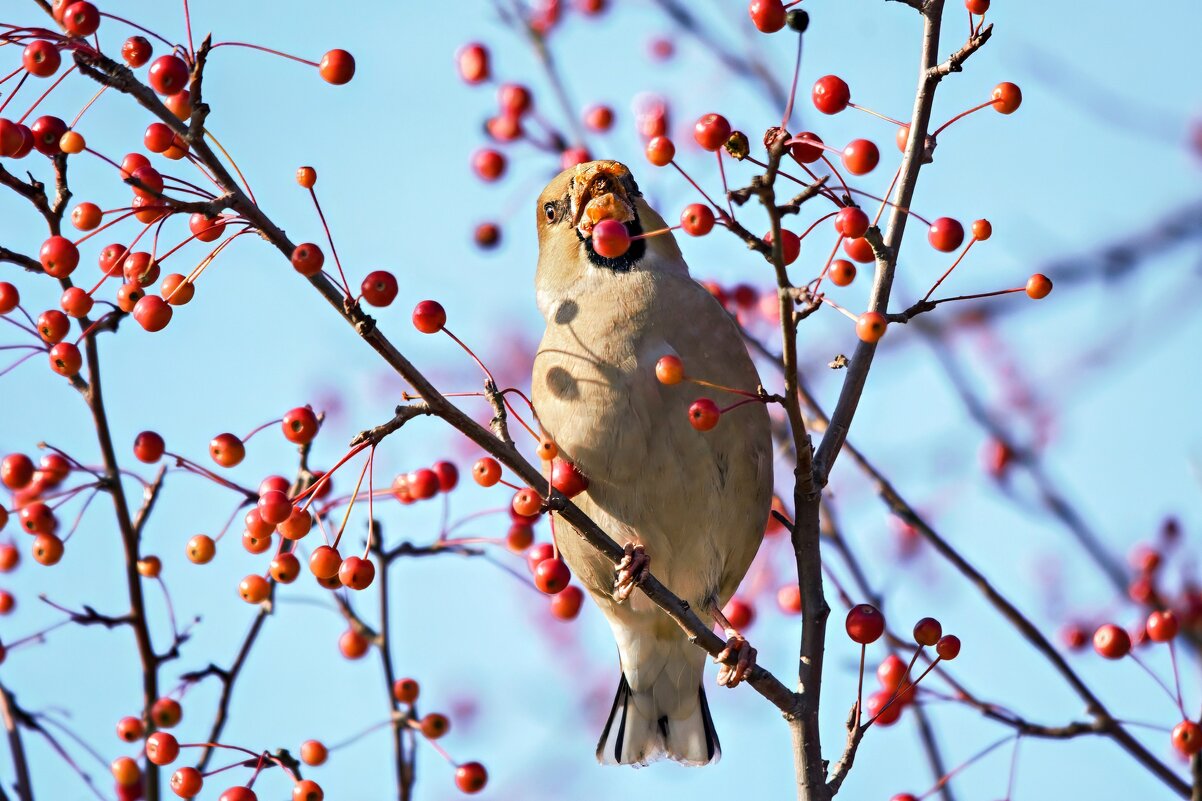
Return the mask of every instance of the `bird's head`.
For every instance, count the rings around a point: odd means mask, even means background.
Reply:
[[[631,236],[667,228],[661,217],[646,203],[628,167],[618,161],[600,160],[580,164],[563,171],[550,182],[538,199],[537,224],[540,252],[540,274],[548,271],[558,274],[547,278],[571,279],[590,266],[617,271],[646,267],[663,259],[680,262],[680,252],[670,235],[633,240],[625,253],[615,259],[598,255],[592,244],[592,229],[603,220],[612,219],[624,225]]]

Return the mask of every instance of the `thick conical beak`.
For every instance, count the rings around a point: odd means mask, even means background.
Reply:
[[[633,221],[636,217],[636,211],[622,179],[629,177],[629,171],[623,164],[613,161],[600,161],[579,165],[572,186],[572,213],[577,229],[582,236],[590,237],[594,225],[605,219],[613,219],[623,223]]]

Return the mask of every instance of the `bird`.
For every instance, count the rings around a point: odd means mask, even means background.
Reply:
[[[646,202],[627,165],[603,159],[576,165],[558,174],[542,192],[537,205],[538,258],[535,299],[547,326],[533,362],[531,402],[534,416],[563,459],[585,477],[588,488],[573,501],[625,549],[617,566],[561,521],[555,536],[560,555],[609,621],[618,649],[621,673],[615,699],[595,752],[600,763],[642,765],[665,758],[694,767],[714,762],[721,752],[702,682],[706,655],[652,600],[634,590],[653,565],[655,577],[693,609],[718,621],[730,639],[718,659],[737,654],[737,665],[720,665],[718,684],[736,686],[754,661],[755,651],[721,614],[759,549],[772,501],[772,443],[766,404],[752,401],[722,415],[715,429],[699,432],[689,422],[689,406],[703,396],[720,405],[744,398],[721,389],[689,383],[666,385],[657,380],[656,365],[663,356],[677,356],[690,376],[716,385],[762,394],[757,371],[733,319],[707,289],[691,278],[682,253],[663,218]],[[592,228],[606,218],[622,223],[632,238],[628,249],[616,258],[598,255],[591,240]]]

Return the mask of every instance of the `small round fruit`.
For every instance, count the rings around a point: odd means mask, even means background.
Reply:
[[[291,256],[290,260],[296,271],[307,277],[317,276],[321,271],[324,263],[324,255],[319,247],[312,243],[302,243],[295,248]]]
[[[874,725],[888,726],[898,721],[904,706],[899,699],[890,702],[893,698],[893,692],[889,690],[879,690],[868,697],[865,702],[865,710],[868,717],[874,721]]]
[[[717,151],[726,143],[731,134],[731,127],[726,118],[718,114],[710,113],[701,117],[694,126],[694,137],[697,143],[704,149],[712,152]]]
[[[25,47],[22,57],[22,65],[29,74],[43,78],[52,76],[58,70],[61,63],[61,54],[55,45],[45,40],[35,40]]]
[[[207,535],[199,534],[192,537],[187,543],[186,552],[189,560],[196,564],[206,564],[214,558],[216,549],[215,541]]]
[[[592,230],[591,241],[593,250],[600,256],[611,259],[618,258],[625,254],[629,249],[631,244],[631,237],[625,225],[613,219],[606,219],[597,223]]]
[[[473,478],[479,486],[488,487],[493,486],[499,482],[502,470],[500,464],[494,459],[490,457],[481,457],[473,466],[472,472]]]
[[[157,332],[163,330],[169,323],[173,314],[172,306],[165,301],[160,296],[148,294],[139,299],[134,307],[133,314],[136,321],[148,332]]]
[[[992,234],[992,227],[990,222],[985,219],[978,219],[972,223],[971,230],[974,239],[981,241],[988,240]]]
[[[150,718],[158,728],[171,728],[179,724],[182,719],[182,708],[178,701],[171,698],[164,697],[156,700],[151,708]]]
[[[942,636],[942,628],[939,621],[930,617],[924,617],[915,624],[913,633],[916,644],[927,646],[935,646]]]
[[[136,761],[129,757],[119,757],[112,762],[110,768],[113,776],[116,782],[119,786],[126,787],[132,786],[138,783],[141,778],[141,771]]]
[[[35,560],[44,566],[51,566],[60,562],[64,552],[64,545],[61,539],[51,533],[42,532],[37,534],[34,541],[32,553]]]
[[[857,335],[860,340],[867,343],[874,343],[879,342],[886,332],[888,324],[887,320],[881,313],[870,311],[862,314],[857,318],[856,329]]]
[[[457,787],[466,794],[474,794],[483,790],[487,783],[488,775],[483,765],[478,762],[468,762],[457,767],[455,773],[455,782]]]
[[[240,463],[245,457],[245,446],[239,438],[230,433],[223,433],[212,439],[209,448],[211,458],[219,465],[223,467],[233,467]]]
[[[326,762],[328,755],[328,750],[323,743],[317,740],[305,740],[300,747],[300,753],[301,759],[306,765],[313,766],[320,766]]]
[[[364,300],[369,304],[376,307],[388,307],[398,295],[398,284],[396,278],[389,272],[381,270],[370,272],[361,283],[361,290]]]
[[[736,596],[731,598],[723,608],[722,613],[734,629],[741,631],[749,627],[755,621],[755,607],[745,599]]]
[[[573,498],[587,490],[589,485],[588,479],[578,468],[574,463],[561,458],[556,460],[552,468],[551,485],[559,492],[566,497]]]
[[[482,44],[472,43],[465,46],[458,51],[456,58],[459,74],[464,81],[470,84],[478,84],[487,80],[490,76],[489,52]]]
[[[162,766],[170,764],[178,757],[180,749],[177,739],[170,733],[163,731],[155,731],[146,739],[145,752],[148,760],[155,765]]]
[[[310,407],[297,407],[292,409],[284,415],[281,425],[284,437],[290,442],[297,444],[305,444],[311,441],[317,433],[318,427],[318,418]]]
[[[1131,649],[1130,637],[1127,631],[1121,627],[1113,624],[1104,624],[1096,630],[1093,639],[1094,648],[1097,653],[1107,659],[1119,659],[1127,655]]]
[[[1168,642],[1177,636],[1179,629],[1179,624],[1176,616],[1171,610],[1150,612],[1145,627],[1148,638],[1155,642]]]
[[[413,312],[412,319],[414,325],[421,333],[433,334],[443,329],[446,323],[447,317],[445,310],[439,302],[432,300],[425,300],[418,303]]]
[[[1184,756],[1191,757],[1202,751],[1202,727],[1193,721],[1185,720],[1174,727],[1171,734],[1171,739],[1173,747]]]
[[[415,679],[409,678],[402,678],[395,681],[393,687],[393,695],[397,702],[403,704],[413,704],[418,698],[420,694],[420,685]]]
[[[646,146],[645,153],[649,162],[656,166],[662,167],[671,163],[675,155],[675,147],[671,139],[665,136],[656,136],[651,139]]]
[[[691,236],[697,237],[706,235],[713,229],[715,222],[715,215],[708,205],[698,203],[687,205],[681,215],[680,222],[682,230]]]
[[[352,556],[345,559],[340,567],[338,574],[340,580],[343,585],[354,590],[364,590],[373,582],[375,575],[375,564],[370,560]]]
[[[561,592],[568,586],[571,576],[570,571],[565,563],[561,559],[549,558],[538,563],[534,572],[534,582],[536,587],[546,594],[553,595]]]
[[[756,28],[761,32],[770,34],[779,31],[784,27],[786,19],[786,12],[782,0],[751,0],[749,7],[749,14]]]
[[[1003,114],[1011,114],[1018,109],[1022,101],[1022,93],[1018,86],[1009,82],[1002,82],[995,87],[992,93],[992,102],[994,109]]]
[[[203,775],[194,767],[187,766],[177,769],[170,778],[170,788],[180,798],[190,799],[199,795],[203,787]]]
[[[954,635],[945,635],[940,638],[936,644],[936,652],[940,659],[947,661],[955,659],[958,655],[961,648],[961,644],[959,638]]]
[[[874,642],[883,634],[885,626],[885,619],[882,613],[874,606],[867,604],[859,604],[851,609],[846,618],[845,627],[849,636],[854,642],[864,645]]]
[[[842,259],[837,259],[832,262],[829,270],[829,274],[833,283],[837,286],[844,287],[850,285],[855,279],[857,272],[855,265],[849,261]]]
[[[527,487],[517,491],[512,499],[511,506],[514,512],[523,517],[532,517],[537,515],[541,509],[542,500],[538,494],[532,489]]]
[[[347,629],[340,637],[338,643],[339,649],[343,656],[349,660],[356,660],[361,658],[366,654],[370,644],[366,637],[353,629]]]
[[[151,64],[148,74],[148,82],[159,95],[173,95],[183,90],[187,85],[189,77],[189,70],[186,63],[176,55],[165,55],[158,58]]]
[[[820,78],[814,85],[812,91],[812,99],[815,106],[820,112],[830,115],[836,114],[846,109],[850,101],[850,90],[847,83],[835,75],[827,75]]]
[[[672,355],[667,355],[659,359],[656,364],[655,370],[658,381],[663,384],[669,386],[678,384],[684,380],[685,374],[682,361],[676,356]]]
[[[867,231],[870,223],[867,215],[861,208],[848,206],[841,209],[835,216],[834,225],[836,231],[847,238],[862,238]]]
[[[552,615],[558,619],[567,621],[575,619],[579,614],[583,602],[584,592],[578,587],[572,585],[567,587],[559,593],[553,596],[550,606]]]
[[[310,557],[309,566],[312,573],[319,579],[329,579],[337,576],[342,565],[342,559],[337,550],[327,545],[316,547]]]
[[[128,716],[121,719],[118,723],[116,729],[118,737],[126,742],[132,743],[141,740],[145,735],[145,726],[141,718]]]
[[[152,46],[148,40],[137,34],[126,39],[121,48],[121,53],[128,66],[135,69],[145,65],[149,60],[153,50]]]
[[[270,583],[261,574],[250,574],[239,583],[239,595],[246,602],[256,604],[264,602],[270,596]]]
[[[849,172],[855,175],[864,175],[872,171],[879,162],[879,150],[874,143],[866,139],[855,139],[848,143],[842,152],[841,157],[842,162]]]
[[[347,51],[340,49],[332,49],[324,54],[319,64],[319,72],[323,80],[331,84],[338,85],[346,84],[353,78],[355,71],[355,61],[353,56]]]
[[[699,398],[689,408],[688,413],[689,421],[693,428],[699,431],[710,431],[718,424],[722,412],[715,402],[708,398]]]
[[[1052,282],[1047,276],[1040,274],[1034,274],[1029,279],[1025,288],[1026,293],[1030,298],[1038,300],[1047,297],[1052,290],[1053,286]]]
[[[928,240],[935,249],[944,252],[950,252],[956,250],[964,241],[964,230],[962,224],[954,219],[946,217],[936,218],[928,230]]]

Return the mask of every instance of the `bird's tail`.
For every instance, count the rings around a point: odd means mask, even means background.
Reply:
[[[648,691],[634,692],[623,673],[620,680],[613,706],[597,747],[597,760],[603,764],[630,764],[641,766],[662,758],[668,758],[689,766],[702,766],[718,760],[721,752],[703,687],[698,683],[694,703],[681,704],[675,693],[668,693],[666,698],[661,698],[654,685]],[[667,682],[667,676],[661,676],[660,681]]]

